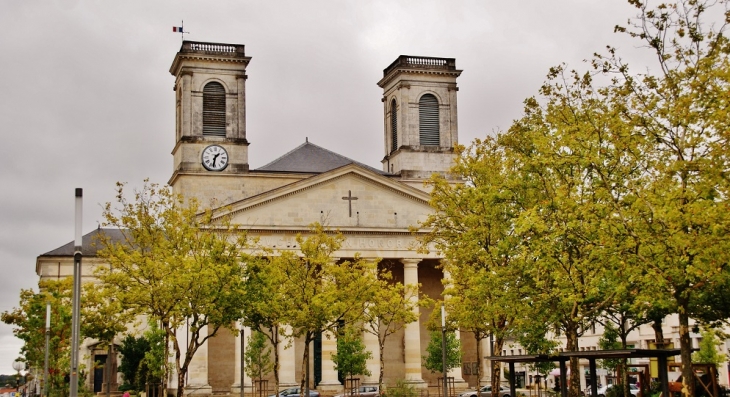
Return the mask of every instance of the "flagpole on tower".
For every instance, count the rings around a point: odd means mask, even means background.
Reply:
[[[181,24],[178,28],[178,26],[173,26],[173,32],[179,32],[181,35],[181,40],[184,41],[184,34],[189,34],[189,32],[185,31],[184,30],[184,21],[181,20]]]

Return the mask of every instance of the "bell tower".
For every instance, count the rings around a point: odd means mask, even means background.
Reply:
[[[400,55],[383,73],[383,77],[377,84],[383,89],[385,156],[382,161],[384,172],[399,174],[402,180],[420,180],[429,178],[433,172],[446,174],[454,160],[454,147],[458,142],[457,113],[457,87],[456,80],[462,71],[455,68],[455,59]]]
[[[170,73],[175,76],[176,122],[175,145],[172,151],[173,159],[173,172],[169,182],[174,192],[182,194],[187,198],[196,197],[203,206],[226,204],[234,199],[235,192],[240,192],[240,178],[235,177],[248,173],[248,143],[246,136],[245,70],[251,58],[245,56],[244,45],[184,41],[171,66]]]

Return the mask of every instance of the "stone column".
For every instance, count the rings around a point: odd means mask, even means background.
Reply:
[[[188,371],[188,380],[185,386],[185,394],[212,394],[212,388],[209,384],[208,377],[208,345],[207,342],[201,345],[197,350],[191,361]],[[204,338],[207,334],[207,326],[203,326],[199,331],[200,335],[199,338]]]
[[[481,344],[482,357],[478,358],[481,374],[480,385],[485,384],[489,384],[491,381],[491,361],[483,358],[485,356],[490,356],[493,354],[490,350],[490,342],[489,338],[485,338],[478,342]]]
[[[462,366],[457,366],[459,367],[454,368],[449,371],[447,376],[450,376],[454,378],[454,383],[465,383],[462,373]],[[448,271],[444,270],[444,276],[443,276],[446,281],[445,286],[447,288],[451,287],[451,279],[450,275]],[[460,330],[456,329],[455,332],[455,338],[460,341]],[[444,293],[442,297],[445,300],[447,300],[447,297]],[[481,358],[478,359],[481,361]]]
[[[365,348],[372,353],[372,357],[366,361],[366,368],[371,372],[371,376],[366,376],[363,383],[366,384],[373,384],[377,385],[379,379],[380,369],[380,365],[379,342],[377,337],[371,333],[367,332],[364,332],[363,337],[363,343],[365,344]]]
[[[372,352],[372,357],[366,361],[366,367],[371,373],[371,375],[364,378],[363,384],[377,385],[379,379],[380,367],[380,363],[379,344],[378,337],[370,332],[363,332],[363,341],[366,350]],[[374,262],[375,258],[367,258],[367,261]],[[377,276],[377,267],[374,270],[376,278]],[[365,326],[370,330],[369,324]]]
[[[450,370],[448,374],[450,376],[454,378],[455,385],[456,384],[461,383],[465,383],[465,380],[463,379],[462,368],[461,366],[457,366],[457,367]],[[458,341],[460,341],[460,332],[461,331],[457,330],[455,332],[455,336]],[[481,359],[478,360],[481,361]]]
[[[319,391],[330,391],[337,392],[341,391],[341,384],[338,379],[338,374],[334,367],[334,363],[332,360],[332,354],[337,354],[337,339],[334,333],[328,331],[321,333],[321,370],[322,378],[318,386]],[[338,257],[331,257],[330,260],[331,264],[336,264],[341,259]]]
[[[337,352],[337,341],[336,336],[330,331],[322,333],[321,364],[322,379],[318,386],[319,391],[341,391],[341,384],[338,379],[338,372],[334,369],[334,365],[331,356]]]
[[[289,387],[298,385],[297,378],[296,380],[295,366],[297,358],[295,352],[294,341],[291,341],[291,345],[287,349],[286,347],[289,343],[289,339],[281,337],[278,348],[279,353],[280,373],[280,388]],[[291,332],[290,326],[281,326],[287,334]]]
[[[243,342],[245,348],[245,345],[248,341],[248,339],[251,335],[251,329],[248,327],[243,327],[239,325],[237,328],[238,331],[235,336],[234,369],[234,382],[231,389],[231,394],[238,394],[242,392],[241,382],[241,375],[243,371],[244,379],[243,391],[250,388],[251,384],[251,380],[245,373],[244,369],[241,365],[241,347]],[[243,331],[243,340],[241,337],[241,331]]]
[[[420,319],[410,323],[405,326],[405,377],[407,382],[420,384],[424,383],[421,370],[421,356]],[[404,266],[404,285],[418,285],[418,264],[421,259],[409,258],[400,259]],[[418,307],[414,307],[414,311],[417,315],[421,312]],[[417,300],[415,296],[410,299]]]

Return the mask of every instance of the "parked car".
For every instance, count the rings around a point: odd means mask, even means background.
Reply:
[[[376,386],[361,386],[355,390],[354,389],[344,394],[339,394],[333,397],[377,397],[381,394],[379,392],[379,388],[376,384]]]
[[[610,388],[616,386],[614,385],[608,385],[598,388],[597,392],[597,396],[600,397],[605,397],[607,392]],[[629,384],[630,389],[630,393],[634,396],[636,396],[639,392],[639,388],[634,384]],[[589,392],[587,393],[590,393],[590,389]]]
[[[490,397],[492,390],[492,385],[487,385],[480,388],[480,393],[482,397]],[[499,386],[499,397],[510,397],[509,389],[503,386]],[[459,394],[459,397],[477,397],[477,390],[470,390]]]
[[[299,397],[301,396],[301,392],[299,387],[295,387],[291,388],[285,389],[279,392],[279,396],[284,397]],[[309,389],[309,396],[312,397],[320,397],[320,393],[316,390]],[[276,397],[276,394],[272,395],[268,396],[270,397]]]

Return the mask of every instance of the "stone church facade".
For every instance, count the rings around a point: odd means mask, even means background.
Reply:
[[[418,225],[432,211],[428,204],[429,193],[424,183],[434,172],[446,175],[454,159],[454,146],[458,143],[457,114],[457,79],[460,74],[454,59],[411,56],[401,56],[385,69],[381,80],[384,126],[382,168],[378,169],[334,153],[303,138],[304,143],[260,168],[250,169],[248,162],[248,139],[246,127],[246,68],[250,61],[243,45],[184,41],[169,70],[175,78],[176,123],[172,173],[169,183],[174,192],[216,209],[216,216],[228,216],[263,244],[276,249],[296,249],[296,233],[306,233],[310,224],[319,222],[342,233],[346,239],[335,256],[340,259],[354,258],[357,254],[364,258],[382,258],[381,265],[391,268],[397,281],[407,284],[422,284],[421,294],[440,300],[443,289],[440,258],[435,251],[425,254],[416,252],[417,235],[408,228]],[[244,329],[239,333],[224,330],[198,351],[190,370],[186,389],[193,394],[236,394],[241,392],[240,344],[250,335],[250,330]],[[385,350],[385,384],[394,384],[400,378],[421,387],[434,386],[441,374],[428,371],[421,365],[429,338],[425,325],[431,310],[421,308],[419,320],[389,338]],[[327,396],[342,391],[342,386],[329,355],[336,351],[336,340],[325,336],[312,347],[312,386]],[[73,246],[64,246],[38,257],[36,268],[40,278],[61,277],[72,273]],[[281,387],[297,385],[301,374],[302,343],[294,340],[290,348],[279,347]],[[476,358],[473,336],[461,334],[465,369],[458,368],[449,373],[460,387],[477,384],[476,377],[465,373],[480,363],[486,374],[485,362]],[[361,384],[375,384],[380,369],[376,337],[366,333],[363,340],[375,356],[367,364],[373,376],[361,377]],[[89,267],[99,263],[89,242],[99,230],[84,237],[84,260]],[[94,344],[88,341],[84,345],[89,366],[95,357],[102,358],[106,352],[94,350]],[[244,388],[250,391],[251,379],[244,378]]]

